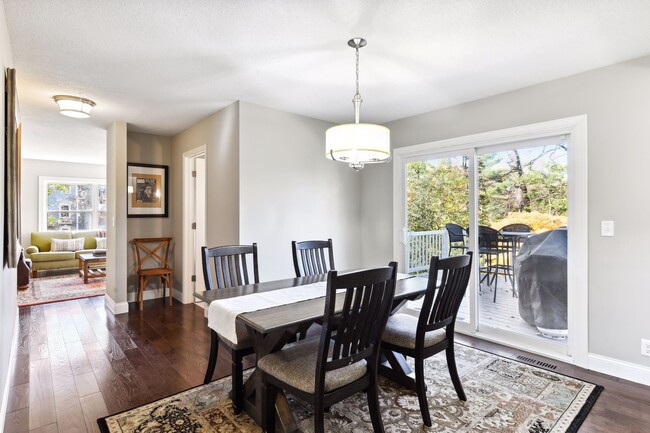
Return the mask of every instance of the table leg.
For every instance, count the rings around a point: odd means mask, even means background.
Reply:
[[[88,261],[84,261],[84,284],[87,284],[88,282],[88,275],[89,265]]]
[[[382,358],[379,366],[378,373],[398,384],[410,390],[416,391],[415,375],[406,361],[405,357],[401,354],[387,350],[382,350]]]
[[[253,344],[257,359],[282,348],[302,327],[296,327],[264,335],[257,333],[254,329],[247,327],[248,331],[252,338]],[[263,396],[261,375],[257,369],[250,376],[243,385],[244,399],[244,409],[248,414],[258,425],[262,425],[262,396]],[[276,419],[276,431],[284,433],[300,433],[284,392],[280,390],[277,394],[275,401]]]
[[[80,278],[83,278],[83,261],[80,259],[78,259],[79,265],[79,274]]]

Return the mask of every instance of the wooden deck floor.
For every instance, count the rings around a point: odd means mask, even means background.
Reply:
[[[546,337],[541,334],[535,326],[531,326],[521,318],[519,311],[518,298],[513,295],[512,287],[510,281],[506,277],[500,276],[497,286],[497,292],[496,303],[494,300],[494,286],[486,283],[481,283],[481,291],[479,297],[479,324],[485,326],[491,327],[514,332],[519,334],[547,339]],[[458,321],[469,321],[469,296],[466,295],[458,314]],[[414,303],[410,303],[412,309],[417,309],[417,301]],[[553,341],[561,343],[567,341],[564,339],[553,339]]]

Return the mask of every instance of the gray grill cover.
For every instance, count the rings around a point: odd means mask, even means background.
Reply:
[[[567,230],[562,228],[535,235],[525,240],[516,257],[514,266],[519,297],[519,314],[530,325],[549,330],[567,330]]]

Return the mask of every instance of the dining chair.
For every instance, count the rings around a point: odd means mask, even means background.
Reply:
[[[330,406],[358,392],[366,391],[373,432],[384,432],[379,406],[377,380],[380,341],[392,304],[395,287],[397,263],[391,262],[389,266],[339,275],[336,271],[328,271],[323,327],[320,336],[299,342],[261,358],[256,362],[262,378],[262,423],[267,433],[275,432],[275,395],[282,389],[313,405],[315,433],[324,433],[324,413]],[[338,297],[344,297],[341,312],[335,309]],[[336,334],[332,327],[336,323]]]
[[[466,241],[467,231],[461,226],[457,224],[451,223],[447,223],[445,227],[448,233],[449,241],[449,256],[454,249],[460,250],[461,254],[465,253],[468,248]]]
[[[415,370],[416,388],[423,421],[426,426],[432,426],[428,405],[424,373],[424,360],[440,352],[445,350],[449,373],[459,399],[465,401],[466,397],[457,370],[454,353],[454,332],[456,317],[468,284],[471,271],[472,251],[464,255],[440,259],[436,256],[432,257],[430,262],[428,283],[419,317],[401,313],[395,314],[389,317],[382,339],[382,350],[390,350],[415,359]]]
[[[326,240],[292,241],[292,251],[294,267],[296,277],[309,276],[327,273],[330,270],[335,269],[333,252],[332,239]]]
[[[169,290],[169,305],[172,306],[173,276],[173,269],[169,262],[172,237],[159,237],[157,238],[135,238],[132,240],[136,253],[138,281],[138,296],[139,310],[143,311],[143,297],[144,291],[148,283],[151,278],[160,277],[163,289],[163,300],[164,300],[166,286]]]
[[[257,243],[250,245],[235,245],[221,246],[209,248],[204,245],[201,250],[202,254],[203,273],[206,290],[220,289],[253,283],[259,283]],[[211,329],[211,344],[210,355],[204,381],[205,385],[212,380],[218,356],[219,341],[230,350],[232,366],[232,400],[235,413],[239,414],[243,408],[243,366],[242,361],[243,357],[254,352],[251,341],[245,326],[237,322],[236,332],[238,341],[237,343],[230,341]],[[248,259],[252,260],[252,269],[248,263]],[[249,274],[252,270],[252,280]]]

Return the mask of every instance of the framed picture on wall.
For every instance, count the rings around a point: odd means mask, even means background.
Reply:
[[[20,232],[20,177],[21,173],[20,164],[20,121],[16,82],[16,71],[8,67],[5,72],[5,174],[5,232],[7,236],[5,248],[6,267],[11,268],[17,268],[21,248],[19,240]]]
[[[127,217],[168,217],[168,166],[137,163],[127,163]]]

